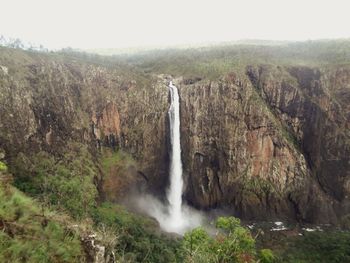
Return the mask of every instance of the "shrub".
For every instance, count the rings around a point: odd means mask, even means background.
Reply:
[[[157,262],[161,263],[174,262],[181,262],[180,243],[176,238],[170,238],[160,233],[157,233],[158,224],[151,220],[128,212],[123,208],[121,206],[110,203],[103,203],[100,207],[96,207],[92,215],[96,225],[104,224],[111,229],[114,229],[114,235],[118,237],[114,250],[118,256],[121,262]]]
[[[197,228],[185,234],[183,241],[183,245],[186,262],[223,262],[227,263],[232,262],[254,262],[255,258],[255,241],[252,237],[249,231],[240,225],[240,220],[233,217],[219,217],[216,222],[217,233],[215,237],[209,236],[203,228]]]
[[[58,208],[62,208],[75,218],[80,219],[90,214],[92,208],[96,205],[97,191],[96,187],[94,183],[94,179],[97,175],[97,170],[95,166],[91,161],[91,156],[84,145],[75,144],[74,151],[68,151],[61,160],[57,160],[52,156],[45,152],[40,152],[30,157],[23,154],[19,154],[13,165],[12,169],[15,175],[15,185],[23,191],[37,197],[47,205],[54,206]]]
[[[305,232],[303,236],[295,239],[288,243],[288,247],[283,253],[281,257],[281,262],[316,262],[325,263],[332,262],[337,263],[350,262],[350,233],[348,232],[336,231],[332,231],[318,232]]]
[[[43,212],[32,199],[27,197],[17,190],[9,186],[5,190],[0,186],[0,218],[2,231],[0,231],[0,262],[80,262],[82,259],[82,250],[79,238],[73,232],[69,231],[54,221],[44,216]]]
[[[271,263],[275,262],[276,258],[273,253],[270,249],[261,249],[259,252],[259,259],[261,263]]]
[[[206,231],[202,227],[198,227],[186,233],[183,238],[182,244],[183,248],[183,252],[185,255],[185,262],[218,262],[218,261],[215,249],[214,239],[210,237]]]
[[[0,172],[7,172],[7,168],[6,164],[1,161],[0,162]]]

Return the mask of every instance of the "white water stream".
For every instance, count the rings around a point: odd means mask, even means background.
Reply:
[[[145,212],[157,219],[162,229],[168,232],[174,232],[180,234],[182,234],[189,230],[202,224],[202,215],[197,211],[182,203],[183,185],[181,151],[180,120],[180,103],[178,89],[170,80],[169,87],[171,102],[168,113],[170,126],[170,140],[171,144],[170,159],[170,166],[169,170],[170,178],[170,184],[167,193],[167,198],[168,204],[166,205],[157,199],[150,195],[142,196],[138,201],[139,207]]]
[[[168,112],[170,125],[171,156],[170,161],[170,186],[168,190],[167,198],[169,202],[169,224],[172,228],[176,229],[183,226],[185,224],[183,216],[182,207],[182,196],[183,184],[182,171],[180,130],[180,111],[179,96],[177,87],[170,82],[169,85],[171,101],[171,104]]]

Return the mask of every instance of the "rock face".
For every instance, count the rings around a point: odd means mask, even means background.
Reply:
[[[350,110],[349,106],[350,98],[350,68],[342,67],[327,69],[322,69],[302,67],[294,67],[286,68],[259,66],[261,67],[248,67],[247,72],[261,96],[271,107],[276,116],[283,122],[297,142],[308,162],[310,171],[322,189],[333,201],[333,206],[337,214],[349,213],[349,201],[350,157]]]
[[[292,66],[255,65],[213,81],[197,78],[175,81],[180,93],[182,150],[185,182],[184,196],[189,203],[203,209],[224,208],[237,215],[247,219],[286,219],[328,223],[335,222],[350,211],[350,68],[343,66],[324,68],[315,68]],[[139,72],[127,65],[110,64],[102,62],[93,64],[81,58],[71,58],[0,48],[0,148],[4,150],[9,163],[19,152],[28,153],[44,150],[58,156],[68,141],[77,141],[89,145],[97,161],[104,146],[125,151],[136,160],[131,177],[139,177],[131,182],[143,181],[153,193],[164,195],[168,182],[169,149],[167,112],[169,107],[168,90],[165,84],[165,76],[156,77]],[[119,186],[124,185],[122,177]]]
[[[216,82],[200,82],[190,86],[185,82],[179,83],[181,96],[182,131],[184,163],[187,185],[185,194],[190,203],[202,208],[223,207],[233,208],[242,217],[250,219],[262,218],[266,219],[287,217],[310,222],[335,222],[338,215],[349,213],[348,192],[350,165],[349,101],[350,89],[349,69],[324,70],[301,67],[284,68],[275,66],[247,67],[246,74],[232,74]]]
[[[92,131],[95,138],[98,144],[97,146],[100,148],[103,141],[107,145],[111,145],[114,149],[118,145],[120,145],[120,135],[121,133],[119,112],[115,103],[112,102],[107,104],[100,114],[97,117],[94,111],[92,118]]]
[[[99,239],[96,234],[89,234],[91,235],[83,236],[82,238],[82,242],[87,262],[96,263],[114,263],[116,262],[115,257],[115,255],[113,251],[106,251],[106,247],[100,244],[102,240]]]
[[[166,121],[168,102],[168,93],[163,81],[152,77],[146,77],[125,66],[110,67],[103,64],[92,65],[83,60],[66,58],[55,58],[47,54],[34,53],[4,48],[0,48],[0,65],[6,67],[9,71],[0,71],[0,147],[4,150],[9,161],[21,152],[28,154],[43,150],[59,156],[68,141],[76,141],[91,145],[90,150],[98,157],[100,147],[107,146],[125,151],[131,154],[138,162],[136,175],[147,181],[151,191],[162,192],[167,181],[168,169],[167,165],[168,154],[166,141],[167,131]]]

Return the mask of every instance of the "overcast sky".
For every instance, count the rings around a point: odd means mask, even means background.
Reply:
[[[0,0],[0,34],[42,44],[50,48],[57,48],[70,46],[76,48],[86,48],[129,47],[155,45],[193,44],[197,43],[227,41],[243,39],[302,40],[325,38],[350,38],[350,0],[211,0],[96,0]]]

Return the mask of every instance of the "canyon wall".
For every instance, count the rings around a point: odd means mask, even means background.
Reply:
[[[164,191],[164,186],[167,182],[168,166],[167,136],[168,128],[166,122],[168,103],[168,92],[163,80],[136,73],[125,65],[110,65],[102,62],[93,64],[79,57],[75,58],[10,49],[0,48],[0,147],[6,154],[6,158],[10,164],[21,152],[28,156],[40,151],[45,151],[60,158],[65,149],[70,142],[77,142],[90,145],[89,150],[94,154],[96,163],[100,157],[104,146],[122,150],[130,154],[137,162],[136,172],[137,180],[150,187],[151,191]],[[103,180],[102,175],[98,180]]]
[[[248,219],[262,218],[291,219],[321,223],[336,222],[339,217],[349,213],[348,189],[350,174],[350,121],[349,117],[350,75],[349,68],[324,69],[303,67],[286,67],[267,65],[260,66],[247,66],[246,72],[238,74],[232,73],[217,81],[201,81],[188,85],[188,81],[177,81],[180,87],[182,112],[182,145],[187,186],[185,194],[190,203],[201,208],[213,208],[220,207],[232,209],[241,216]]]
[[[212,81],[205,78],[184,79],[180,77],[174,80],[180,92],[182,155],[185,182],[184,197],[193,206],[204,209],[221,208],[247,219],[285,219],[324,223],[334,223],[349,212],[350,170],[350,68],[345,66],[319,67],[263,65],[252,65]],[[98,168],[106,147],[128,153],[135,161],[130,182],[122,182],[122,186],[132,188],[135,182],[153,193],[164,196],[168,181],[169,150],[167,113],[169,101],[165,75],[146,74],[126,64],[110,63],[69,55],[45,54],[0,48],[0,150],[5,152],[9,165],[19,153],[30,155],[43,150],[59,158],[69,142],[87,143]],[[101,175],[97,180],[98,185],[107,176],[103,169],[99,169]]]

